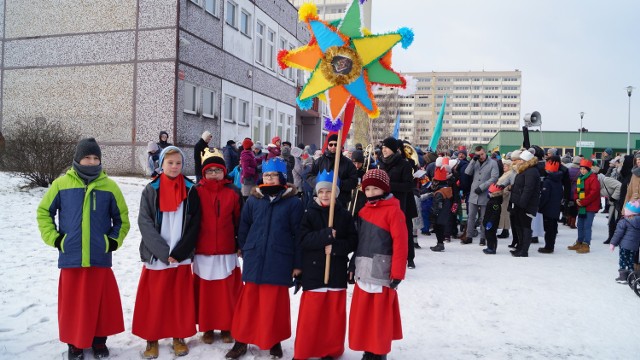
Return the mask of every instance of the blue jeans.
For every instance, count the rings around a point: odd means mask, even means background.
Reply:
[[[578,237],[577,241],[585,243],[590,245],[592,234],[592,226],[593,222],[596,212],[587,212],[585,216],[578,215],[577,223],[578,233]]]

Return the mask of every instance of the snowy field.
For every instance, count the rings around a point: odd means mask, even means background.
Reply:
[[[615,283],[618,256],[601,243],[606,237],[606,216],[599,213],[595,219],[593,245],[590,254],[581,255],[565,249],[576,239],[576,231],[560,225],[555,254],[539,255],[536,244],[532,245],[529,258],[513,258],[508,251],[509,240],[500,239],[497,256],[484,255],[477,243],[465,246],[454,240],[443,253],[433,253],[427,247],[435,244],[435,237],[420,236],[421,249],[416,251],[416,270],[408,270],[406,280],[398,287],[405,339],[394,342],[390,359],[640,359],[640,299],[628,287]],[[57,287],[59,275],[56,250],[45,245],[40,238],[34,212],[46,189],[19,190],[23,181],[0,172],[0,256],[3,260],[0,269],[0,359],[66,359],[66,345],[59,343],[57,324]],[[124,311],[125,331],[108,339],[112,359],[139,359],[146,343],[130,333],[137,284],[141,268],[138,252],[140,237],[137,222],[140,195],[147,179],[115,177],[127,200],[132,227],[121,249],[114,253],[114,271],[119,284]],[[231,346],[217,340],[212,346],[201,343],[199,334],[187,340],[191,351],[184,359],[222,359]],[[268,359],[268,353],[251,346],[243,359]],[[160,342],[160,359],[173,359],[169,338]],[[300,295],[292,296],[292,319],[294,334]],[[285,359],[293,356],[293,337],[283,343]],[[362,354],[348,350],[340,359],[359,360]],[[84,356],[93,358],[88,349]]]

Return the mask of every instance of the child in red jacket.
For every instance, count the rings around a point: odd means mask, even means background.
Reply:
[[[399,305],[396,289],[405,275],[408,249],[406,222],[398,200],[390,194],[390,180],[385,171],[374,169],[367,172],[363,177],[362,184],[368,203],[359,211],[359,234],[358,247],[355,254],[355,286],[352,299],[349,321],[349,347],[353,350],[365,351],[365,359],[384,359],[391,349],[391,341],[402,339],[402,330]]]
[[[585,159],[580,161],[580,174],[577,179],[576,190],[576,204],[578,207],[578,218],[577,222],[578,236],[577,242],[567,248],[575,251],[582,254],[590,252],[590,245],[592,234],[592,226],[595,215],[600,210],[600,184],[597,178],[597,175],[590,170],[593,164],[590,160]]]
[[[230,332],[235,305],[242,288],[242,282],[236,246],[236,239],[239,223],[241,204],[242,200],[239,191],[227,176],[224,158],[218,150],[211,152],[206,148],[202,160],[202,178],[197,189],[201,204],[201,217],[200,230],[196,244],[193,266],[195,293],[196,320],[200,331],[203,331],[202,341],[208,345],[214,342],[214,329],[221,330],[222,342],[229,343],[233,342]]]

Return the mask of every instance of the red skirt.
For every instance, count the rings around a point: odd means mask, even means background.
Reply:
[[[344,354],[344,347],[346,328],[346,290],[321,292],[304,291],[300,303],[294,350],[294,358],[298,359],[317,358],[328,356],[336,358]]]
[[[196,334],[193,282],[191,266],[187,265],[181,265],[176,267],[163,270],[149,270],[143,266],[137,292],[133,316],[132,333],[148,341],[153,341],[165,338],[186,338]]]
[[[218,280],[205,280],[194,274],[195,304],[197,322],[200,331],[217,330],[230,330],[232,322],[234,310],[242,288],[242,275],[239,267],[235,267],[231,275],[224,279]]]
[[[290,301],[288,287],[263,284],[259,285],[251,282],[246,282],[242,290],[235,309],[231,331],[232,336],[238,341],[249,344],[253,344],[264,350],[269,349],[275,344],[287,339],[291,336]]]
[[[402,339],[402,329],[397,291],[383,286],[383,292],[374,294],[363,291],[355,284],[350,310],[349,323],[349,345],[350,349],[358,351],[367,351],[376,354],[382,355],[391,352],[391,341]]]
[[[104,337],[116,334],[124,331],[123,314],[118,286],[112,268],[88,267],[86,268],[65,268],[60,271],[58,294],[58,315],[60,340],[65,343],[71,344],[79,348],[90,348],[94,337]]]

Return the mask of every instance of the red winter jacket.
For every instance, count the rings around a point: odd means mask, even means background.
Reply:
[[[598,212],[600,208],[600,184],[597,178],[597,174],[593,173],[585,180],[584,193],[585,191],[585,198],[581,200],[581,206],[586,207],[586,212]],[[578,199],[578,191],[576,187],[575,198]]]
[[[245,179],[250,179],[253,183],[251,184],[255,185],[257,180],[256,178],[257,172],[257,164],[256,159],[254,153],[250,150],[242,150],[240,157],[240,165],[242,170],[241,173],[241,178],[243,185]]]
[[[356,280],[384,286],[388,286],[392,279],[403,280],[405,275],[408,250],[407,235],[407,229],[404,215],[400,208],[400,202],[392,196],[385,200],[381,200],[374,204],[367,203],[359,212],[359,218],[358,245],[355,255],[355,276]]]
[[[232,254],[236,252],[236,237],[239,223],[241,204],[242,198],[237,189],[230,180],[226,179],[219,181],[212,181],[203,179],[197,188],[201,206],[201,223],[195,253],[205,255],[215,255]]]

